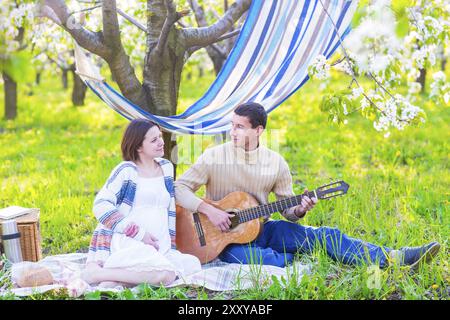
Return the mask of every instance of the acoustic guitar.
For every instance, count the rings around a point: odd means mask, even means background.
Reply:
[[[261,220],[264,216],[268,216],[276,212],[281,212],[285,209],[299,205],[304,194],[294,196],[268,204],[260,205],[253,196],[245,192],[236,191],[229,194],[220,201],[212,201],[208,199],[202,199],[206,202],[222,210],[235,215],[230,219],[232,223],[229,232],[223,232],[217,227],[213,225],[206,215],[196,212],[192,212],[178,205],[176,208],[176,239],[177,249],[183,253],[191,254],[199,258],[202,263],[206,263],[215,259],[223,250],[228,245],[233,243],[242,244],[248,243],[256,239],[259,234],[262,230],[263,225]],[[315,197],[321,200],[328,199],[346,194],[349,187],[349,185],[343,181],[338,181],[320,187],[307,193],[310,198]]]

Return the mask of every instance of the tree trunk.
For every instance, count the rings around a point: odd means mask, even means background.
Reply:
[[[87,87],[83,81],[74,70],[72,70],[73,78],[73,85],[72,98],[72,102],[74,106],[80,106],[84,105],[84,101],[86,93]]]
[[[3,75],[4,83],[4,93],[5,111],[4,118],[8,120],[16,119],[17,115],[17,83],[10,77],[4,72],[1,74]]]
[[[420,74],[417,80],[415,80],[421,84],[421,92],[423,93],[425,92],[426,76],[426,69],[420,69]]]
[[[41,72],[37,72],[36,75],[35,81],[36,85],[39,85],[41,81]]]
[[[16,119],[17,115],[17,105],[18,99],[17,90],[18,84],[9,75],[4,72],[2,72],[4,83],[4,95],[5,109],[4,118],[8,120]],[[18,30],[18,34],[15,39],[19,42],[20,46],[22,46],[24,35],[25,30],[22,26]],[[16,2],[16,6],[18,9],[18,5]]]
[[[214,54],[214,49],[207,48],[207,51],[209,56],[212,61],[214,66],[215,74],[218,75],[223,66],[224,63],[226,59],[221,56],[216,54]]]
[[[137,77],[124,48],[122,42],[115,0],[102,1],[102,21],[103,27],[101,31],[93,32],[83,27],[79,28],[69,28],[69,22],[70,12],[63,0],[45,0],[41,13],[63,27],[66,31],[70,33],[81,46],[89,51],[102,57],[108,64],[112,75],[116,81],[123,95],[137,105],[153,114],[161,116],[168,116],[176,114],[179,89],[183,67],[189,54],[200,48],[211,46],[223,35],[232,28],[234,24],[250,6],[252,0],[236,0],[222,18],[213,25],[203,28],[176,28],[175,23],[186,14],[186,10],[176,12],[176,0],[147,0],[147,19],[146,50],[142,83]],[[165,157],[176,164],[176,137],[169,133],[164,131],[165,149]]]
[[[68,89],[68,73],[69,69],[64,69],[66,68],[62,69],[62,84],[64,89]]]
[[[179,89],[183,67],[185,63],[185,56],[186,50],[182,36],[174,26],[170,30],[167,41],[162,53],[157,52],[158,44],[166,17],[167,11],[165,5],[164,0],[149,0],[147,3],[147,8],[150,14],[147,23],[149,32],[147,35],[147,51],[145,59],[143,86],[149,100],[150,110],[151,113],[162,116],[168,116],[176,114]],[[176,139],[175,135],[169,132],[163,132],[163,136],[165,144],[165,157],[176,165],[177,147]]]
[[[441,71],[445,72],[447,62],[447,58],[445,56],[441,61]]]
[[[172,162],[174,166],[174,175],[176,175],[176,171],[178,160],[178,148],[176,138],[176,134],[164,131],[163,132],[163,137],[165,145],[164,146],[164,157]]]

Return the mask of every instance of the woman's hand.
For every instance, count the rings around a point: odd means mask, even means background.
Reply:
[[[159,250],[158,239],[152,235],[150,233],[146,232],[142,241],[146,244],[155,247],[156,250]]]
[[[134,237],[138,234],[139,230],[139,226],[133,222],[132,222],[127,225],[127,226],[124,230],[124,234],[129,237]]]

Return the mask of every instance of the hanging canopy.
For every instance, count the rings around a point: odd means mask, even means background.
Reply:
[[[217,134],[227,132],[230,128],[230,122],[233,110],[240,104],[251,101],[259,103],[270,113],[306,83],[309,78],[308,67],[318,55],[323,55],[328,59],[339,46],[350,30],[350,24],[358,1],[336,0],[253,0],[245,22],[230,54],[218,76],[205,94],[182,114],[166,117],[152,114],[129,101],[104,81],[99,71],[81,47],[75,44],[75,57],[77,72],[87,85],[91,89],[109,106],[127,119],[146,118],[158,123],[167,131],[188,134]]]

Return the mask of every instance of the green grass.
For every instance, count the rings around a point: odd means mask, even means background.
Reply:
[[[204,289],[180,288],[172,289],[141,287],[140,293],[134,294],[129,290],[117,295],[106,296],[95,293],[85,297],[91,299],[222,299],[226,298],[243,299],[448,299],[450,287],[448,238],[449,240],[449,151],[450,109],[423,101],[419,103],[427,112],[428,120],[422,127],[392,133],[390,138],[386,139],[374,130],[371,122],[355,114],[350,117],[348,125],[337,127],[327,121],[327,115],[320,112],[318,106],[323,92],[318,84],[311,81],[270,115],[267,133],[263,140],[282,154],[289,163],[295,184],[293,189],[300,194],[305,186],[311,189],[335,179],[343,179],[351,185],[348,195],[327,202],[323,201],[300,222],[304,225],[337,227],[349,235],[374,243],[395,248],[408,245],[419,245],[435,240],[442,244],[441,252],[433,263],[425,266],[416,274],[390,268],[380,271],[380,287],[371,289],[367,284],[371,277],[369,266],[349,267],[333,261],[320,250],[311,255],[298,256],[299,261],[313,264],[312,274],[301,279],[294,277],[282,282],[275,281],[267,290],[260,287],[228,293],[214,294]],[[20,88],[18,118],[13,121],[0,120],[0,207],[15,205],[40,208],[42,241],[44,256],[78,251],[86,252],[96,221],[91,210],[95,193],[102,186],[113,167],[120,161],[120,140],[127,121],[103,104],[92,92],[88,92],[85,106],[76,108],[70,105],[70,92],[63,91],[59,81],[49,76],[44,76],[41,85],[33,87],[34,95],[28,95],[29,88]],[[213,138],[179,137],[180,161],[177,174],[183,173],[202,150],[213,143]],[[196,79],[182,84],[180,106],[182,110],[201,96],[213,78],[211,74],[200,80]],[[66,299],[67,295],[50,293],[31,297],[37,299]],[[335,78],[333,88],[344,86],[341,78]],[[0,110],[3,110],[3,87],[0,91]]]

